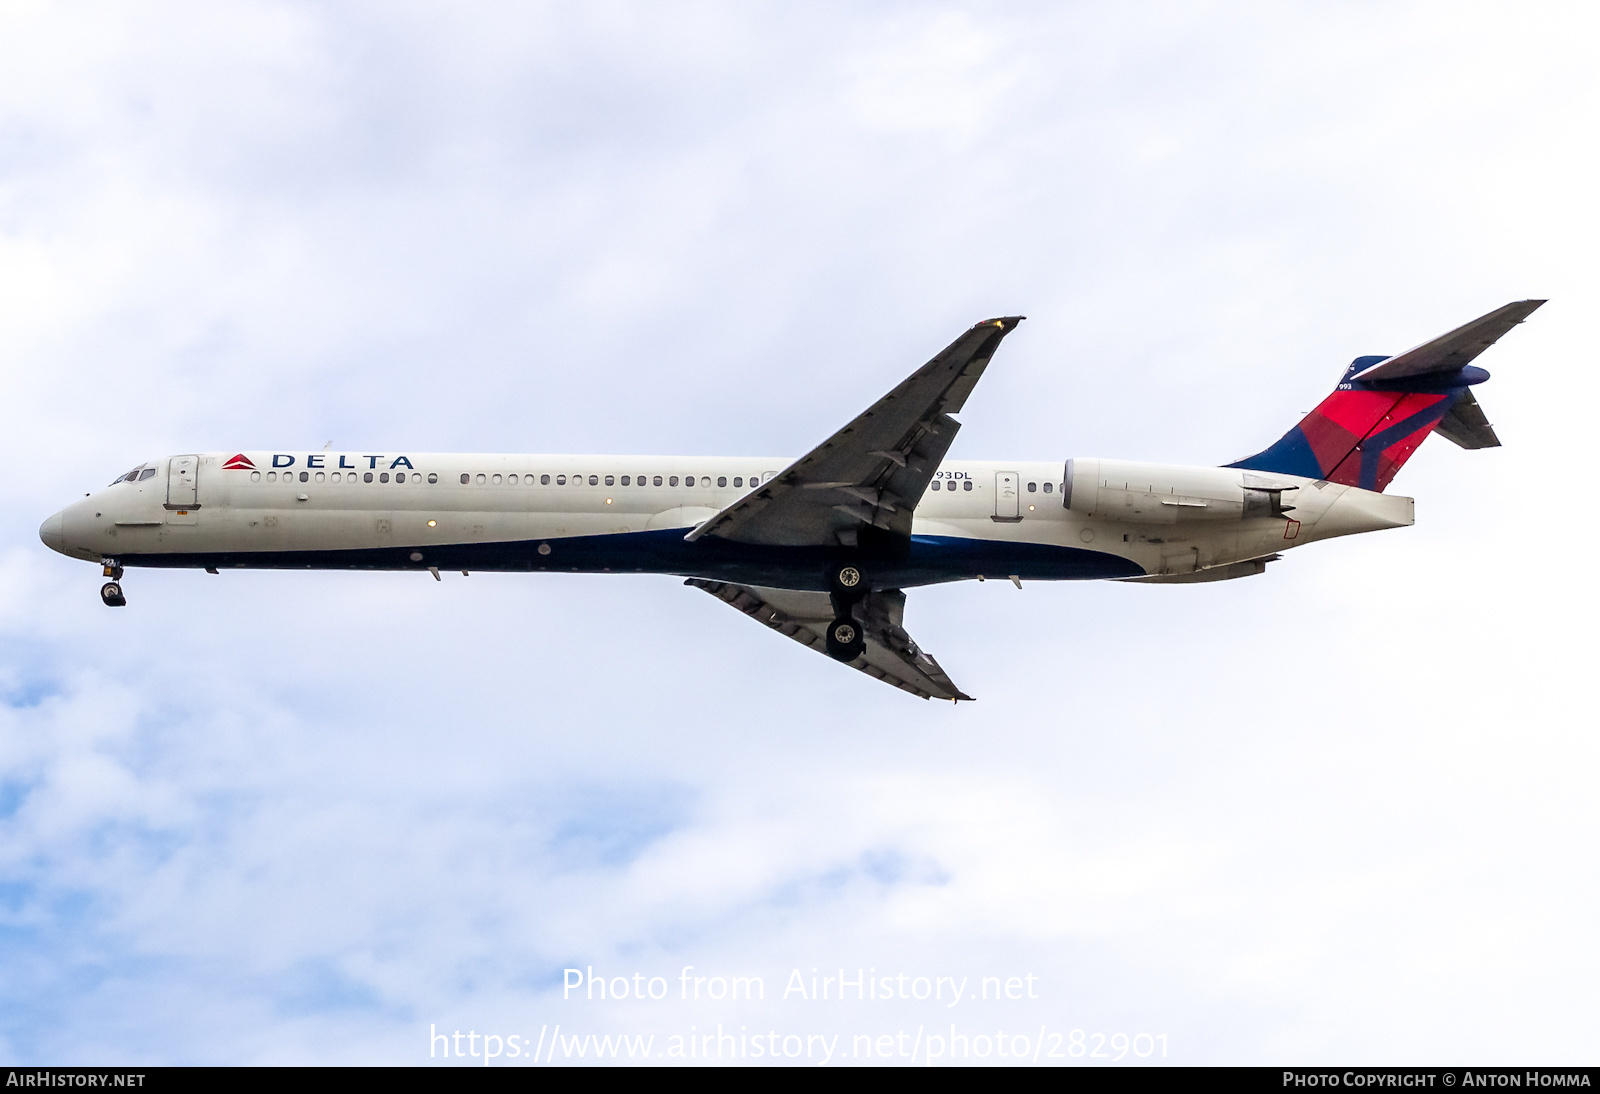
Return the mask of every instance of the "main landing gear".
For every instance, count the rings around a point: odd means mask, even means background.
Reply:
[[[828,654],[841,662],[853,662],[864,652],[866,644],[864,631],[853,615],[852,606],[870,592],[870,586],[863,571],[854,564],[842,563],[829,567],[828,584],[836,618],[827,628],[825,639]]]
[[[825,637],[828,654],[841,662],[852,662],[865,651],[865,637],[858,623],[851,617],[841,617],[833,621],[828,627]]]
[[[828,578],[830,591],[837,602],[842,596],[848,602],[854,602],[866,594],[868,588],[864,574],[856,565],[846,563],[830,567]]]
[[[103,603],[109,607],[119,607],[127,605],[120,583],[124,570],[115,559],[107,558],[103,560],[103,576],[112,578],[102,586],[100,592]]]

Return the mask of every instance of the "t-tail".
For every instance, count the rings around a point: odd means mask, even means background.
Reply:
[[[1269,449],[1226,466],[1242,469],[1298,475],[1382,492],[1413,453],[1433,431],[1466,449],[1497,447],[1500,443],[1470,389],[1489,378],[1489,373],[1470,362],[1546,301],[1526,300],[1509,304],[1398,356],[1360,356],[1348,368],[1337,389]]]

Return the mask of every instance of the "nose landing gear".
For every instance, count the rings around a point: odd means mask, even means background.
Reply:
[[[115,558],[103,558],[103,576],[113,579],[103,585],[100,591],[103,603],[109,607],[119,607],[127,605],[120,583],[124,571]]]

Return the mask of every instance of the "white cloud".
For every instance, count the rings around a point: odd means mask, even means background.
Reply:
[[[1582,548],[1594,519],[1565,500],[1584,452],[1594,145],[1587,9],[1482,6],[796,9],[511,6],[455,10],[244,5],[7,9],[0,47],[0,351],[10,527],[0,560],[0,919],[9,967],[0,1042],[15,1061],[419,1061],[429,1023],[538,1035],[540,1023],[667,1033],[697,1022],[867,1032],[995,1015],[1016,1027],[1165,1033],[1179,1062],[1572,1060],[1593,1047],[1595,840]],[[978,585],[916,591],[908,623],[979,704],[923,705],[817,657],[666,578],[134,573],[123,613],[95,604],[96,572],[44,552],[33,530],[55,508],[143,458],[200,447],[338,442],[465,450],[791,452],[816,441],[981,316],[1028,313],[969,406],[957,454],[1222,461],[1276,438],[1355,355],[1408,346],[1514,297],[1553,301],[1482,360],[1496,376],[1481,396],[1508,446],[1479,454],[1430,443],[1394,487],[1419,498],[1417,528],[1297,551],[1260,578],[1203,589]],[[915,1001],[876,1007],[563,1005],[560,971],[571,964],[654,974],[759,972],[776,993],[792,968],[1041,977],[1043,1001],[934,1012]]]

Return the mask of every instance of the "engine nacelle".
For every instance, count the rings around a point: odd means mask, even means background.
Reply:
[[[1177,466],[1095,459],[1076,459],[1065,462],[1063,507],[1081,515],[1112,521],[1165,524],[1195,521],[1232,521],[1279,517],[1293,511],[1293,494],[1301,484],[1286,476],[1276,476],[1230,468]]]

